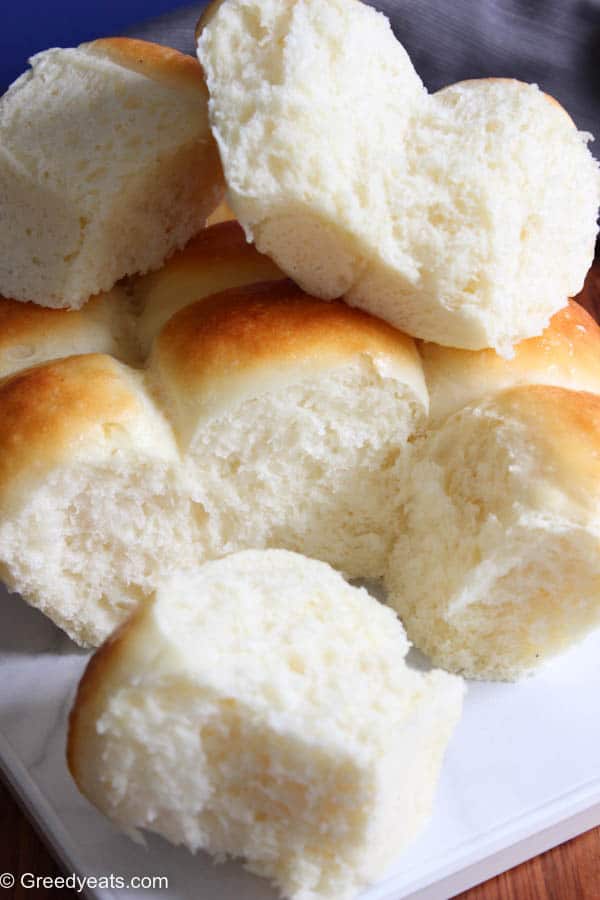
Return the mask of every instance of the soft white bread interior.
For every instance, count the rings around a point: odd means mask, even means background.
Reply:
[[[557,310],[580,289],[593,256],[600,188],[599,168],[586,146],[589,136],[579,133],[564,109],[534,86],[503,78],[464,82],[429,96],[384,16],[356,0],[225,0],[208,8],[198,42],[198,54],[208,80],[212,129],[219,147],[232,208],[254,243],[312,295],[329,298],[345,294],[348,301],[381,316],[408,333],[436,343],[468,349],[493,348],[507,356],[516,342],[540,333]]]
[[[190,305],[172,318],[155,341],[149,371],[185,456],[191,496],[206,518],[206,544],[212,557],[246,547],[280,546],[324,559],[353,577],[382,577],[398,515],[397,484],[404,482],[408,439],[425,424],[427,396],[420,360],[412,340],[384,322],[338,301],[324,302],[308,296],[290,281],[276,281],[228,291]]]
[[[82,645],[97,645],[156,584],[159,577],[175,567],[196,562],[194,520],[189,500],[177,483],[178,450],[170,427],[144,387],[142,374],[105,355],[90,354],[66,358],[22,372],[0,384],[0,404],[3,426],[0,437],[0,574],[9,589],[19,592]]]
[[[53,307],[81,307],[92,294],[111,288],[122,276],[157,268],[172,251],[183,246],[202,226],[223,195],[223,180],[217,151],[208,126],[206,85],[198,61],[168,48],[136,39],[115,38],[99,40],[73,49],[52,49],[32,57],[30,70],[21,76],[0,100],[0,292],[5,296]]]
[[[68,757],[70,769],[81,791],[124,830],[148,829],[195,851],[203,848],[220,859],[229,854],[245,858],[249,870],[272,879],[283,896],[296,900],[344,900],[372,881],[418,832],[429,814],[444,750],[461,712],[463,685],[458,678],[436,670],[427,674],[408,668],[404,658],[409,646],[399,620],[362,589],[351,587],[327,565],[284,551],[241,552],[170,579],[93,657],[82,680],[70,718]]]
[[[236,222],[210,228],[156,273],[141,277],[122,291],[96,297],[80,311],[55,310],[0,299],[0,365],[7,376],[0,384],[0,574],[11,588],[40,608],[80,643],[97,645],[124,616],[135,601],[146,596],[175,565],[191,565],[238,549],[278,545],[307,551],[357,576],[382,576],[397,516],[396,484],[403,479],[409,438],[425,424],[427,394],[420,360],[412,339],[358,309],[310,298],[286,280],[206,297],[213,289],[279,275],[275,266],[246,243]],[[154,347],[147,367],[146,351]]]
[[[387,579],[389,601],[401,617],[410,639],[438,665],[474,678],[513,679],[529,671],[600,625],[600,517],[599,513],[600,457],[600,396],[546,385],[514,387],[484,401],[476,401],[448,418],[439,430],[431,432],[415,453],[411,477],[411,492],[406,507],[406,528],[391,554]]]
[[[387,206],[382,184],[385,168],[405,150],[412,112],[426,92],[404,49],[398,44],[385,17],[355,0],[260,1],[212,3],[205,13],[197,51],[209,85],[211,125],[221,153],[231,207],[249,235],[295,279],[325,297],[339,297],[356,281],[363,229],[383,221]],[[386,118],[373,114],[385,103]]]
[[[541,336],[521,342],[514,349],[514,356],[509,359],[501,357],[491,350],[470,351],[444,347],[431,343],[420,343],[419,348],[429,392],[430,408],[429,428],[436,427],[449,415],[474,401],[520,384],[546,384],[600,394],[600,327],[585,309],[573,300],[555,315]]]

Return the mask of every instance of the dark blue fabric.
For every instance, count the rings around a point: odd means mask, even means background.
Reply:
[[[567,109],[581,129],[596,132],[600,141],[600,0],[378,0],[374,5],[390,17],[396,34],[405,46],[425,83],[432,91],[461,79],[490,76],[507,76],[538,83],[542,89],[556,97]],[[132,33],[163,40],[189,52],[193,52],[193,28],[200,5],[192,5],[158,20],[132,29]]]
[[[431,90],[460,79],[493,75],[508,76],[536,82],[564,104],[580,128],[600,133],[600,0],[379,0],[374,4],[391,18],[395,31],[410,53],[421,76]],[[193,51],[193,26],[204,3],[180,8],[171,0],[58,0],[42,2],[3,0],[9,11],[2,15],[2,51],[0,55],[0,84],[5,86],[25,68],[27,55],[49,46],[69,46],[97,36],[125,32],[169,43],[189,52]],[[168,10],[169,14],[146,24],[133,24]]]
[[[506,76],[537,83],[565,106],[580,128],[600,134],[600,0],[453,0],[380,0],[377,5],[392,18],[395,30],[409,52],[417,69],[427,85],[432,90],[461,79],[490,76]]]
[[[119,33],[133,24],[159,14],[175,10],[182,4],[180,0],[105,0],[5,0],[0,0],[1,22],[0,51],[0,90],[4,90],[27,66],[27,58],[41,50],[54,46],[73,46],[96,37]]]

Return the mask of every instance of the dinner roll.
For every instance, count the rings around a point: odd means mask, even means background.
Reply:
[[[66,358],[22,372],[0,383],[0,532],[1,577],[11,590],[19,592],[81,644],[94,645],[102,641],[140,599],[156,585],[159,574],[197,558],[194,548],[194,520],[187,495],[178,489],[175,474],[179,454],[170,427],[145,391],[142,375],[106,355],[91,354]]]
[[[364,590],[350,586],[327,565],[281,550],[239,553],[172,578],[91,658],[69,719],[68,762],[74,778],[84,795],[128,834],[145,828],[193,850],[204,849],[220,860],[229,855],[242,856],[251,872],[270,878],[283,896],[297,900],[345,900],[376,878],[422,827],[429,813],[444,751],[461,711],[463,685],[459,679],[439,671],[422,673],[405,665],[408,644],[398,619]]]
[[[327,303],[309,296],[291,282],[277,281],[227,291],[192,304],[174,316],[156,339],[148,370],[185,454],[190,494],[205,518],[205,543],[212,557],[243,548],[283,547],[328,561],[352,577],[382,577],[397,518],[397,483],[404,480],[408,440],[425,422],[428,398],[418,355],[413,341],[386,323],[338,301]]]
[[[305,550],[357,576],[382,576],[399,512],[396,485],[404,479],[409,439],[426,422],[427,396],[421,363],[413,341],[387,324],[340,302],[326,303],[281,280],[204,296],[221,287],[280,275],[273,263],[247,244],[237,223],[225,223],[206,230],[160,270],[92,300],[79,311],[56,310],[0,299],[0,368],[7,377],[0,382],[0,456],[0,577],[82,643],[96,645],[124,618],[134,602],[148,595],[175,567],[188,566],[243,548],[273,546]]]
[[[207,116],[207,94],[200,66],[188,56],[155,44],[123,38],[97,40],[73,49],[50,49],[31,58],[31,69],[14,83],[0,101],[0,292],[8,297],[52,307],[81,307],[92,294],[109,289],[122,276],[157,268],[172,251],[183,246],[201,227],[222,196],[223,183],[217,149],[210,135]]]
[[[474,678],[516,679],[600,625],[599,487],[600,483],[600,398],[596,394],[543,385],[517,387],[469,405],[448,418],[439,430],[432,432],[414,456],[405,530],[399,537],[389,563],[387,581],[389,601],[401,617],[410,639],[438,665]]]
[[[138,358],[137,343],[134,331],[134,323],[124,291],[115,287],[112,291],[94,297],[80,310],[51,309],[31,303],[24,303],[0,297],[0,379],[27,367],[31,367],[43,362],[75,354],[99,352],[108,354],[131,363]]]
[[[205,229],[189,242],[184,249],[174,254],[161,269],[135,280],[128,290],[139,313],[137,332],[141,351],[144,356],[149,352],[153,338],[178,310],[203,297],[233,287],[276,279],[281,279],[285,276],[269,258],[261,254],[246,240],[241,226],[235,221],[225,221]]]
[[[551,318],[581,287],[593,254],[600,189],[598,166],[586,146],[590,136],[579,133],[564,109],[534,86],[503,78],[459,83],[429,96],[384,16],[354,0],[224,0],[208,9],[198,41],[198,54],[208,81],[212,130],[218,143],[232,207],[250,238],[308,292],[327,299],[345,294],[347,301],[382,317],[412,335],[444,345],[476,350],[489,347],[508,357],[516,342],[541,333]]]
[[[587,391],[600,394],[600,327],[578,303],[570,300],[568,306],[557,312],[542,335],[519,343],[512,358],[508,359],[498,356],[493,350],[469,351],[444,347],[431,343],[422,343],[419,347],[430,397],[430,414],[429,427],[434,427],[449,415],[475,400],[520,384],[546,384]]]

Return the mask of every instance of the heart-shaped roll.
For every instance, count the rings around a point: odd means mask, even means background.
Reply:
[[[589,136],[580,133],[560,105],[534,86],[508,79],[468,80],[429,96],[384,16],[356,0],[226,0],[212,4],[202,18],[197,51],[208,81],[212,130],[219,146],[231,207],[256,245],[310,293],[327,298],[344,295],[349,302],[382,317],[412,335],[444,345],[475,350],[490,347],[507,356],[516,342],[541,333],[549,320],[580,289],[593,256],[600,185],[598,166],[586,146]]]

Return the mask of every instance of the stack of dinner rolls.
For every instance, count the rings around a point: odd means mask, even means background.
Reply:
[[[600,328],[573,300],[554,317],[542,336],[521,343],[510,361],[489,350],[473,352],[414,342],[382,321],[337,301],[324,303],[303,293],[245,241],[238,223],[226,222],[206,229],[161,269],[95,299],[76,312],[1,301],[0,406],[5,427],[0,434],[0,554],[5,582],[40,608],[81,644],[98,645],[169,573],[240,549],[280,546],[328,561],[352,577],[382,578],[412,640],[443,666],[474,676],[514,678],[596,625],[599,608],[595,592],[594,479],[587,483],[595,457],[592,445],[586,465],[571,466],[562,435],[583,455],[593,443],[595,392],[600,393]],[[532,407],[532,417],[508,430],[513,397]],[[589,496],[587,519],[571,494],[583,477]],[[264,281],[220,291],[228,281],[252,281],[254,272]],[[473,608],[483,620],[475,635],[467,622]],[[557,533],[543,551],[539,531]],[[585,400],[589,413],[574,415]],[[555,560],[547,570],[546,551]]]
[[[374,878],[419,830],[429,811],[444,751],[460,714],[463,686],[455,674],[414,672],[404,661],[411,641],[439,667],[473,678],[516,679],[600,626],[600,470],[600,327],[574,300],[593,257],[600,189],[599,167],[567,113],[536,87],[503,78],[464,82],[429,95],[385,17],[357,0],[214,0],[197,25],[199,63],[165,47],[117,38],[39,54],[0,104],[0,576],[83,646],[102,646],[90,663],[71,714],[68,764],[83,793],[124,829],[149,828],[191,848],[241,856],[292,900],[344,900]],[[341,577],[382,581],[388,609]]]
[[[242,548],[281,546],[326,560],[351,576],[383,577],[400,511],[395,499],[397,483],[404,482],[409,441],[425,424],[428,402],[422,365],[413,340],[384,322],[339,301],[328,303],[308,296],[246,242],[238,223],[226,222],[207,229],[160,269],[73,312],[0,301],[0,316],[8,324],[0,350],[13,375],[0,383],[0,554],[5,582],[49,615],[78,642],[97,646],[168,573]],[[259,283],[222,290],[225,286],[258,279]]]
[[[397,482],[395,545],[385,568],[389,602],[397,609],[412,640],[438,664],[473,677],[516,678],[600,624],[595,462],[600,446],[596,393],[600,384],[598,326],[567,298],[580,290],[593,257],[600,192],[600,171],[587,146],[590,136],[579,132],[561,106],[534,86],[507,79],[468,80],[429,96],[385,17],[355,0],[224,0],[210,5],[197,26],[198,55],[207,78],[211,127],[219,147],[230,204],[249,237],[289,275],[319,298],[339,296],[417,337],[431,404],[426,424],[409,443],[407,478]]]

